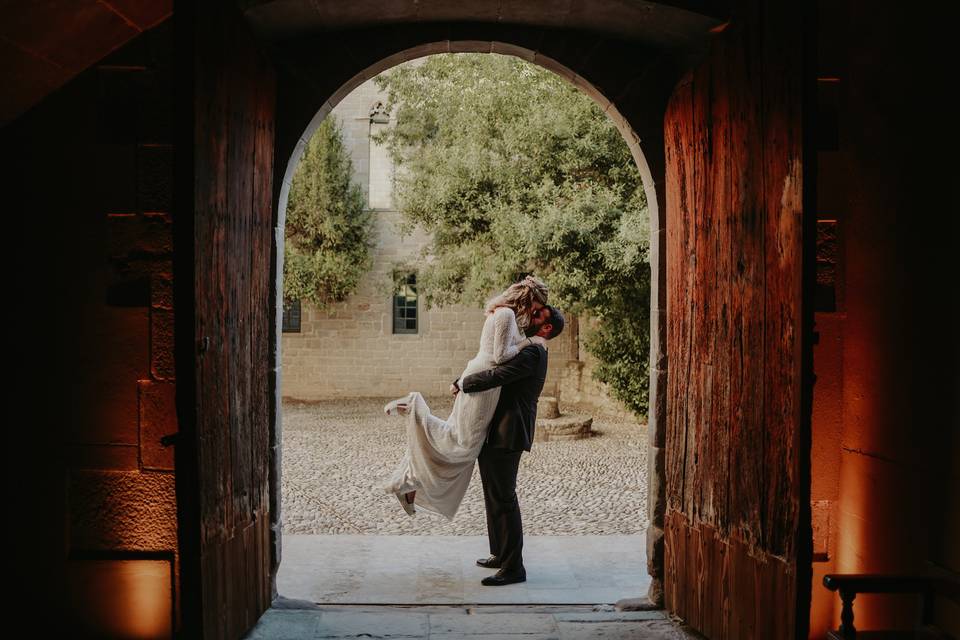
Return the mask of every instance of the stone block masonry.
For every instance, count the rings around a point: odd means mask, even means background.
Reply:
[[[145,569],[167,590],[151,602],[162,630],[154,635],[170,637],[180,624],[179,557],[174,447],[160,439],[178,431],[174,359],[173,246],[173,29],[169,20],[141,34],[72,79],[5,129],[12,158],[17,159],[7,195],[26,204],[11,206],[12,211],[22,210],[21,250],[32,270],[17,307],[32,320],[22,341],[31,349],[20,377],[44,390],[21,395],[31,414],[30,427],[13,437],[14,467],[11,473],[31,486],[29,504],[15,499],[10,508],[31,526],[30,540],[17,554],[16,579],[29,593],[49,593],[45,623],[66,625],[76,634],[94,637],[133,635],[132,629],[116,625],[129,618],[129,599],[116,596],[131,593]]]

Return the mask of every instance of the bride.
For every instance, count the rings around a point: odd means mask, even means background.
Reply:
[[[407,443],[403,458],[383,486],[387,493],[394,493],[409,516],[415,513],[414,504],[452,520],[459,507],[472,476],[474,464],[482,447],[500,396],[500,386],[475,393],[457,393],[451,414],[445,421],[433,415],[421,394],[415,391],[386,405],[384,409],[387,414],[407,413],[406,431]],[[547,286],[534,276],[528,276],[490,300],[485,307],[486,318],[481,332],[479,352],[467,365],[457,382],[468,375],[503,363],[513,358],[527,345],[546,342],[540,337],[524,338],[524,331],[532,325],[532,320],[547,303]]]

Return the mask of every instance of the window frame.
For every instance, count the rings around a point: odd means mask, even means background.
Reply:
[[[394,292],[392,298],[392,334],[397,335],[414,335],[419,334],[420,311],[419,306],[419,294],[417,290],[416,272],[407,272],[403,276],[403,272],[394,272]],[[409,299],[410,295],[406,290],[412,288],[413,297],[411,306]],[[407,310],[412,308],[414,312],[411,319],[407,314]],[[402,322],[404,326],[398,329],[398,322]],[[412,320],[413,326],[409,326]],[[397,313],[403,311],[402,315]]]
[[[288,313],[288,308],[286,304],[282,304],[281,314],[282,313],[281,333],[302,333],[302,307],[300,299],[290,301],[289,309],[292,313]],[[293,320],[295,317],[295,329]]]

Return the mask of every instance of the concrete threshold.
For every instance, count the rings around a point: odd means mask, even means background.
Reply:
[[[527,574],[526,582],[494,587],[482,585],[481,579],[496,572],[476,565],[476,559],[488,555],[486,536],[286,535],[282,539],[283,551],[277,582],[279,593],[287,598],[325,604],[360,605],[364,604],[437,606],[450,605],[612,605],[624,599],[643,599],[651,581],[646,572],[645,541],[642,535],[583,536],[529,536],[524,539],[524,563]]]
[[[581,640],[589,638],[603,638],[607,640],[644,639],[655,640],[673,640],[701,638],[662,610],[620,611],[609,605],[481,605],[475,606],[419,605],[394,606],[382,605],[323,605],[280,598],[264,615],[253,630],[245,636],[245,640],[284,640],[296,638],[420,638],[434,640],[486,640],[509,639],[544,640]]]

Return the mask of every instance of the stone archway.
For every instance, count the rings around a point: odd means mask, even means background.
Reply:
[[[660,157],[655,151],[650,162],[642,149],[649,144],[640,138],[630,121],[609,98],[587,79],[560,62],[538,51],[507,42],[470,40],[454,41],[444,40],[420,44],[389,55],[359,71],[327,98],[306,125],[296,142],[280,177],[284,149],[277,150],[276,175],[279,179],[274,232],[276,240],[273,272],[277,274],[274,313],[280,315],[279,278],[283,272],[283,236],[285,227],[287,199],[292,178],[308,141],[323,120],[343,98],[367,80],[386,70],[409,60],[441,53],[494,53],[519,57],[556,74],[593,99],[617,127],[628,146],[641,175],[650,214],[650,238],[653,275],[651,279],[651,364],[650,389],[651,407],[648,422],[650,451],[648,473],[654,476],[648,479],[648,512],[652,520],[647,532],[648,570],[653,580],[649,595],[656,604],[662,604],[662,554],[665,470],[662,460],[663,423],[653,404],[657,398],[662,406],[666,391],[666,360],[664,350],[659,347],[665,338],[665,290],[657,285],[666,279],[666,264],[662,243],[664,239],[661,210],[664,165],[656,163]],[[274,410],[271,414],[274,455],[271,460],[271,496],[279,495],[281,422],[280,375],[274,378]],[[275,557],[281,558],[280,512],[276,508],[271,515],[276,542]],[[278,332],[272,350],[280,363],[280,336]],[[279,563],[272,567],[273,594],[277,596],[276,579]],[[655,138],[650,144],[656,150],[662,148],[662,140]]]

